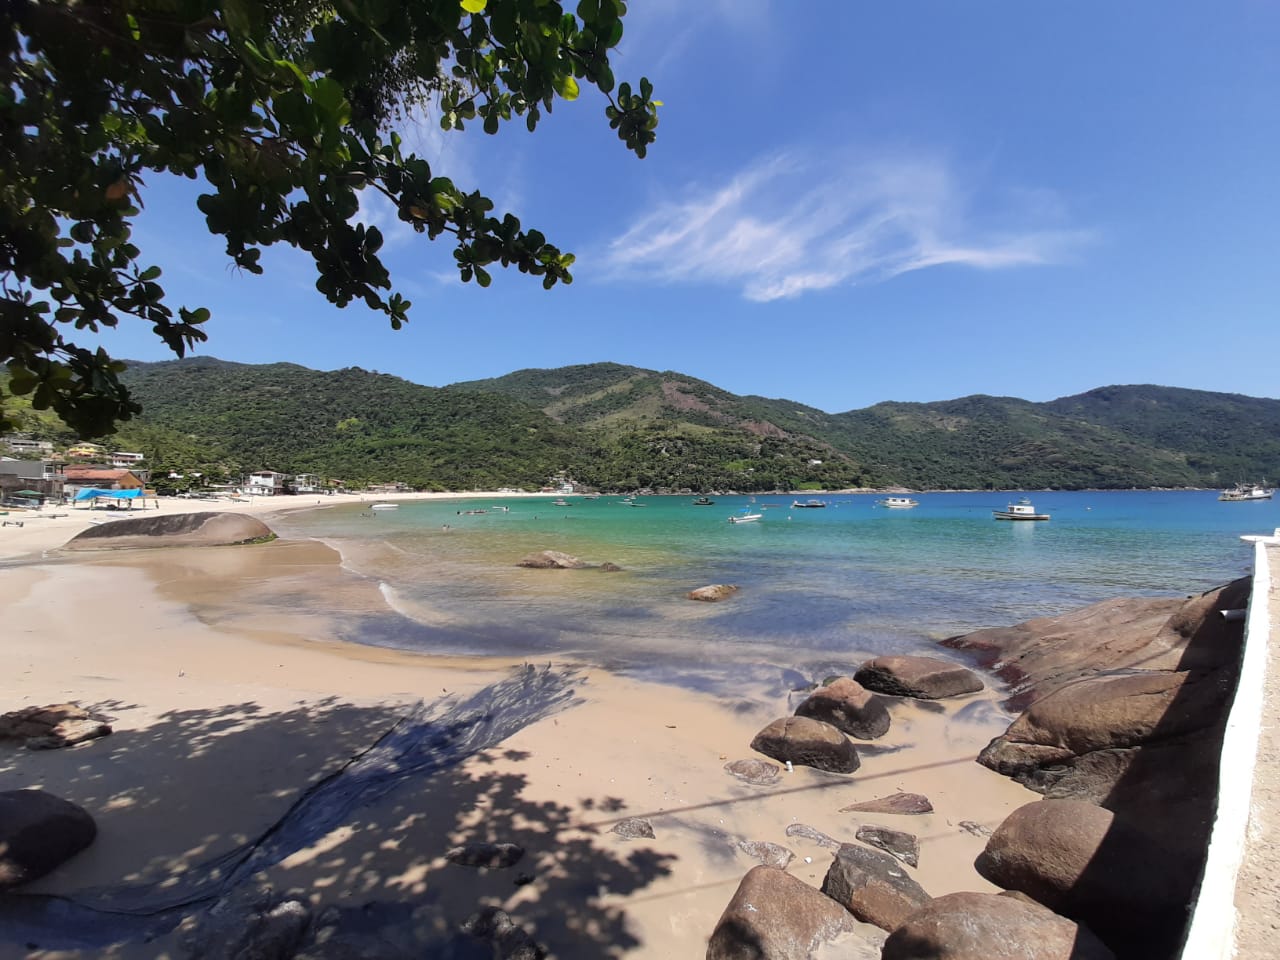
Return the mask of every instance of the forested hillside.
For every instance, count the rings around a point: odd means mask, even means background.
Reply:
[[[886,403],[833,415],[789,400],[734,395],[697,378],[610,363],[516,372],[500,378],[431,388],[356,367],[323,373],[292,364],[249,365],[202,358],[131,365],[123,379],[144,407],[143,416],[122,426],[110,447],[145,452],[153,469],[232,476],[259,468],[315,473],[355,483],[398,480],[423,489],[536,488],[561,473],[600,490],[766,490],[904,486],[915,489],[1224,486],[1240,480],[1280,479],[1280,401],[1156,386],[1112,386],[1045,403],[979,395],[935,403]],[[20,409],[24,432],[68,443],[72,437],[50,414]]]

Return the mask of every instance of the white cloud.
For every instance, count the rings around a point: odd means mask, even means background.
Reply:
[[[1065,226],[1065,206],[1047,189],[1006,190],[980,210],[945,163],[935,158],[911,157],[868,159],[833,156],[807,158],[792,154],[767,157],[719,185],[689,189],[681,199],[662,203],[610,244],[604,261],[617,274],[674,283],[710,282],[739,287],[747,299],[764,302],[852,283],[881,281],[914,270],[949,264],[989,270],[1059,262],[1092,238],[1090,232]]]

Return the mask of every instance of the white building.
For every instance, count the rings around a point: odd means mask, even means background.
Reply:
[[[286,492],[286,483],[288,475],[274,471],[265,470],[250,474],[245,492],[254,495],[278,495]]]
[[[142,453],[130,452],[114,452],[110,454],[113,467],[119,467],[130,468],[139,464],[146,458]]]
[[[322,480],[318,475],[308,474],[300,474],[293,477],[292,488],[296,494],[311,494],[324,492],[324,485]]]

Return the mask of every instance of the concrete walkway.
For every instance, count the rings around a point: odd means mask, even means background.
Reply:
[[[1235,901],[1237,913],[1235,955],[1238,960],[1272,960],[1280,955],[1280,636],[1276,630],[1280,625],[1280,544],[1266,547],[1270,570],[1269,608],[1272,631],[1269,640],[1261,725],[1243,862],[1237,879]],[[1230,789],[1230,771],[1224,771],[1223,789]]]

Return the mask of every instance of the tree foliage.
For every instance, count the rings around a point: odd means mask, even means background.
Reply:
[[[478,122],[490,134],[517,116],[531,132],[558,100],[575,100],[584,84],[605,96],[608,125],[637,157],[654,141],[658,105],[649,82],[616,84],[608,57],[623,36],[624,0],[582,0],[572,12],[551,0],[12,0],[0,7],[0,359],[8,366],[10,393],[31,396],[35,409],[52,409],[83,436],[104,434],[140,410],[119,377],[122,364],[74,343],[75,332],[116,326],[124,317],[142,320],[179,356],[204,339],[210,310],[169,304],[157,265],[147,263],[131,235],[149,175],[172,174],[204,182],[198,206],[235,267],[257,274],[263,249],[281,242],[305,251],[315,262],[317,290],[338,307],[361,301],[398,328],[408,319],[411,303],[393,290],[378,229],[354,222],[362,191],[375,191],[392,201],[401,220],[432,239],[448,237],[461,278],[487,287],[494,263],[540,277],[544,287],[571,282],[572,257],[477,192],[466,192],[420,157],[405,153],[393,125],[425,109],[447,130]],[[0,431],[10,425],[0,393]]]

